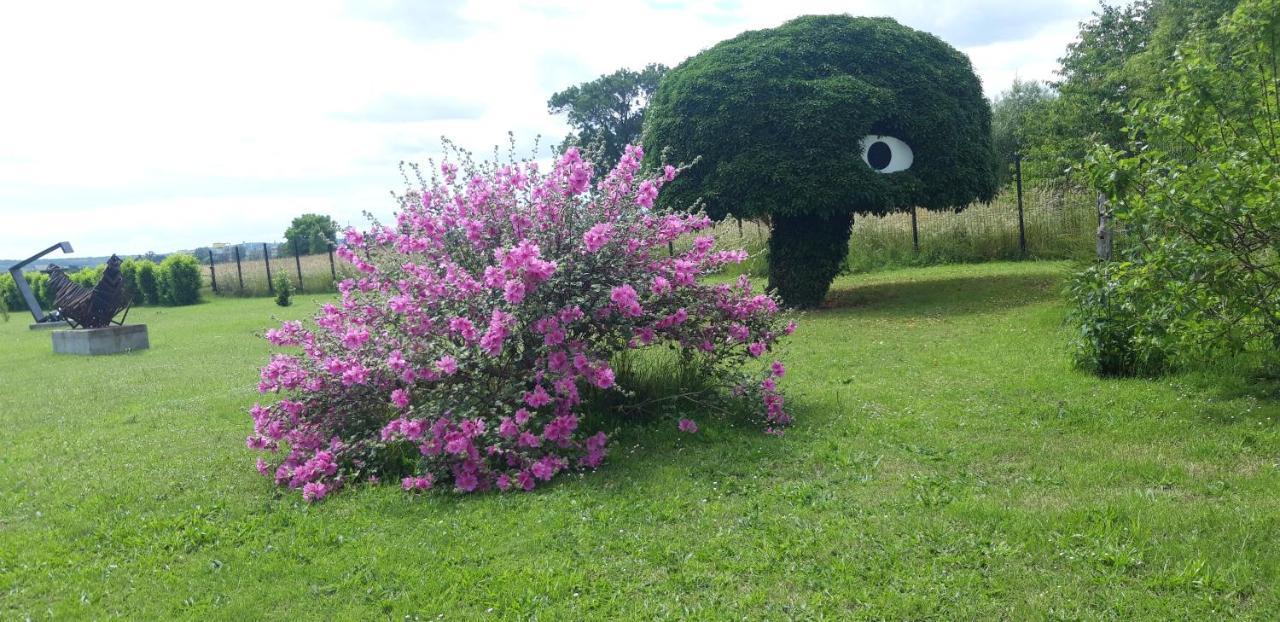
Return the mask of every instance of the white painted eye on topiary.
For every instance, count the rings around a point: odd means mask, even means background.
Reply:
[[[877,135],[866,135],[860,142],[863,160],[874,170],[880,173],[892,173],[909,169],[913,162],[913,151],[904,141],[894,137]]]

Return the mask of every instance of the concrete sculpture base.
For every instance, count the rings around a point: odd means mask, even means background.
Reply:
[[[52,333],[53,352],[63,354],[88,355],[104,355],[121,353],[150,348],[146,325],[138,324],[91,329],[80,329],[56,331]]]
[[[51,322],[29,323],[29,329],[32,330],[70,329],[70,325],[64,321],[59,321],[55,322]]]

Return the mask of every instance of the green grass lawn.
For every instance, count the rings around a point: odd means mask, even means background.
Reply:
[[[928,268],[843,278],[835,284],[830,307],[807,315],[783,356],[791,371],[785,384],[797,423],[782,439],[697,416],[703,433],[681,436],[668,421],[645,423],[619,436],[604,467],[527,494],[458,496],[440,491],[415,499],[391,485],[352,488],[311,507],[257,475],[245,442],[258,372],[269,347],[254,335],[279,317],[306,317],[321,297],[301,297],[293,308],[279,309],[268,299],[219,300],[192,308],[134,310],[128,319],[149,324],[152,350],[109,358],[55,357],[48,333],[28,331],[21,315],[0,326],[0,619],[90,618],[311,619],[1156,619],[1273,618],[1280,606],[1280,392],[1275,384],[1215,383],[1192,375],[1162,380],[1100,380],[1069,368],[1059,289],[1068,266],[1056,262]]]

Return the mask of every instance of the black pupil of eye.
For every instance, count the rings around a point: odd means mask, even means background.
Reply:
[[[877,141],[870,146],[867,153],[867,160],[871,167],[877,170],[882,170],[889,166],[892,159],[892,152],[889,146],[883,141]]]

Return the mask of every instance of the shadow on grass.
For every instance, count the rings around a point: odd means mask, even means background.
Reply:
[[[1011,274],[974,277],[946,277],[852,286],[833,287],[822,307],[824,311],[842,312],[855,310],[862,314],[867,313],[890,316],[953,315],[987,313],[1057,299],[1060,295],[1062,276],[1055,274]]]

